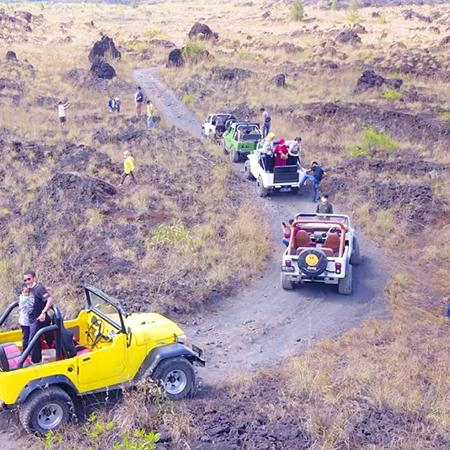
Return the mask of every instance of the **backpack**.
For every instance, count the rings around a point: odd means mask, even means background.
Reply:
[[[141,91],[137,93],[136,100],[138,102],[142,102],[144,98],[143,94]]]

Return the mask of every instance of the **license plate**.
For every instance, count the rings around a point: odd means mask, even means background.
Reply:
[[[295,268],[293,267],[282,266],[281,269],[284,272],[294,272],[295,270]]]
[[[280,187],[280,192],[287,192],[291,191],[291,188],[289,187],[282,187],[281,189]]]

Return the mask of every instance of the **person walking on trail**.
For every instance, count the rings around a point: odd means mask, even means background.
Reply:
[[[321,214],[333,214],[333,208],[332,204],[328,201],[328,195],[326,194],[322,194],[319,202],[316,209],[316,213]]]
[[[317,202],[318,198],[318,190],[323,177],[326,173],[320,165],[315,161],[313,161],[310,168],[307,172],[299,187],[302,188],[307,180],[311,181],[312,185],[312,189],[313,203]]]
[[[124,158],[123,167],[124,165],[124,170],[121,177],[120,181],[119,186],[122,186],[126,178],[129,176],[136,185],[137,183],[134,175],[135,167],[135,162],[133,157],[129,151],[125,151],[123,154]]]
[[[288,157],[288,149],[286,145],[285,144],[285,139],[281,138],[278,145],[276,146],[274,151],[275,159],[275,167],[277,167],[286,166]]]
[[[115,101],[113,97],[110,97],[108,101],[108,109],[110,113],[111,111],[111,113],[115,111]]]
[[[262,113],[262,125],[263,123],[262,137],[264,138],[269,134],[271,125],[271,118],[269,114],[265,109],[266,108],[261,108],[260,112]]]
[[[19,324],[21,328],[22,332],[22,352],[24,352],[28,346],[29,341],[30,329],[30,322],[29,317],[30,313],[30,309],[35,299],[31,296],[31,292],[29,287],[24,284],[22,288],[22,291],[19,297]]]
[[[120,99],[119,97],[115,97],[114,102],[114,110],[115,112],[120,113],[121,103]]]
[[[144,99],[144,94],[141,87],[139,86],[138,85],[135,95],[135,103],[136,113],[136,117],[141,117],[142,115],[142,110]]]
[[[57,111],[60,124],[60,127],[63,128],[66,122],[66,108],[67,110],[70,106],[70,104],[69,102],[65,102],[59,101],[57,107]]]
[[[292,220],[291,218],[288,223],[290,224],[288,225],[284,222],[282,222],[282,226],[281,224],[283,235],[282,242],[287,248],[289,245],[289,244],[291,233],[291,228],[294,222],[293,218]]]
[[[154,106],[153,104],[149,99],[146,103],[147,123],[147,129],[150,130],[154,127],[155,123],[154,116]]]
[[[33,338],[41,329],[49,324],[50,320],[47,313],[55,302],[44,286],[36,281],[36,274],[34,270],[27,270],[24,274],[24,284],[29,289],[30,295],[33,299],[29,307],[29,321],[30,325],[29,342],[31,342]],[[31,355],[31,359],[34,364],[41,362],[42,354],[41,340],[39,338],[33,347]]]

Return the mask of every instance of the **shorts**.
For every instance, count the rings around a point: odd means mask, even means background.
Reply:
[[[59,121],[62,123],[65,123],[66,121],[66,117],[59,117]]]

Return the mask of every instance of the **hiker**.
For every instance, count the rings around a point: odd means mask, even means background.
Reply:
[[[153,103],[149,100],[146,102],[147,122],[147,130],[151,130],[154,126],[155,125],[154,114],[154,107]]]
[[[120,99],[119,97],[115,97],[114,102],[114,110],[115,112],[120,113],[121,103]]]
[[[108,109],[110,113],[111,111],[111,113],[115,111],[115,101],[113,97],[109,97],[111,98],[108,101]]]
[[[136,117],[140,117],[142,114],[142,107],[144,99],[144,94],[140,86],[138,86],[135,95],[135,103],[136,113]]]
[[[328,201],[328,195],[326,194],[322,194],[319,202],[316,209],[316,213],[321,214],[333,214],[333,208],[332,204]]]
[[[122,186],[127,176],[130,176],[132,180],[136,185],[137,183],[134,174],[135,168],[134,159],[129,150],[123,152],[124,160],[124,170],[121,177],[120,181],[119,186]]]
[[[29,287],[24,284],[22,287],[22,291],[19,297],[19,324],[21,328],[22,332],[22,351],[23,353],[28,346],[30,331],[30,322],[29,317],[30,313],[30,309],[34,302],[34,298],[31,296],[31,292]]]
[[[275,167],[287,166],[286,165],[288,157],[288,149],[286,145],[285,144],[285,139],[281,138],[278,145],[276,146],[274,151],[275,159]]]
[[[288,146],[289,152],[288,150],[289,156],[287,165],[293,165],[297,164],[301,165],[301,137],[296,137],[295,139],[289,142]]]
[[[36,274],[34,270],[27,270],[24,274],[24,285],[28,288],[33,299],[29,307],[29,324],[30,322],[29,342],[31,342],[33,338],[39,331],[41,329],[49,324],[50,320],[47,313],[55,302],[44,286],[36,281]],[[31,359],[34,364],[41,362],[42,354],[41,340],[39,338],[33,347],[31,355]]]
[[[262,114],[262,121],[263,125],[262,136],[264,138],[269,134],[270,130],[271,122],[271,118],[269,114],[265,109],[266,108],[261,108],[260,111]]]
[[[273,172],[274,162],[274,158],[273,153],[274,149],[273,144],[273,140],[275,135],[272,131],[264,138],[262,148],[260,151],[261,164],[263,169],[267,172]]]
[[[67,110],[70,106],[70,104],[69,102],[65,102],[59,101],[57,106],[57,110],[60,124],[61,129],[62,128],[66,122],[66,108]]]
[[[312,187],[313,203],[317,202],[318,190],[323,177],[326,173],[320,165],[315,161],[313,161],[310,168],[305,175],[299,187],[303,187],[306,181],[308,180],[312,182]]]
[[[282,222],[282,229],[283,235],[282,242],[287,248],[289,245],[289,243],[291,234],[292,226],[294,222],[293,218],[292,220],[291,218],[288,223],[289,223],[289,227],[285,222]]]

